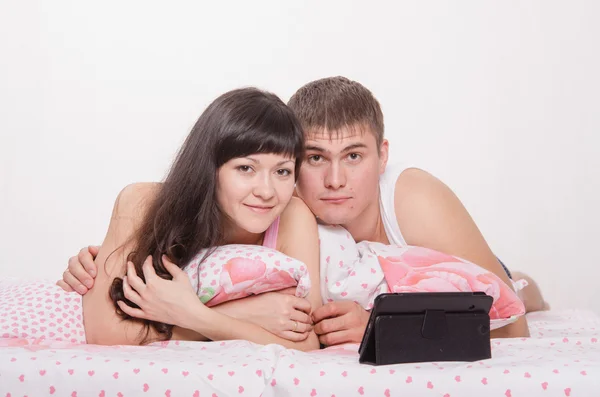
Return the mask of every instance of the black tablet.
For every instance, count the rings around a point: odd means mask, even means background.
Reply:
[[[451,316],[451,324],[470,327],[474,322],[465,318],[472,318],[479,319],[479,323],[487,321],[487,330],[484,326],[483,330],[489,332],[489,318],[488,314],[493,301],[491,297],[482,292],[440,292],[438,293],[388,293],[377,296],[364,334],[359,348],[360,362],[374,362],[376,351],[375,330],[378,318],[385,319],[384,323],[388,328],[393,324],[398,324],[398,332],[402,333],[399,328],[413,324],[419,325],[419,329],[411,333],[420,332],[421,336],[427,338],[427,332],[434,336],[446,331],[439,328],[447,327],[446,316]],[[386,335],[395,332],[387,329]],[[469,320],[471,325],[466,325]],[[426,312],[430,316],[425,316]],[[394,321],[395,317],[399,318]]]

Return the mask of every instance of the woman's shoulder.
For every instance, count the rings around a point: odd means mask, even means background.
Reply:
[[[301,221],[305,220],[305,221],[310,223],[314,222],[316,225],[316,219],[314,215],[309,208],[304,202],[303,200],[297,197],[293,197],[282,213],[280,217],[280,228],[284,223]]]
[[[312,277],[318,278],[318,272],[319,260],[319,234],[316,219],[314,215],[302,200],[298,198],[293,198],[285,210],[281,215],[277,243],[277,250],[284,254],[297,259],[306,264],[310,272],[313,272]],[[316,281],[314,285],[319,285]]]
[[[115,202],[114,215],[119,216],[130,216],[140,210],[144,210],[151,201],[157,194],[162,184],[153,182],[141,182],[137,183],[133,183],[126,186],[120,191]]]
[[[304,202],[300,198],[292,197],[291,201],[282,213],[280,217],[279,232],[278,241],[294,239],[301,233],[308,233],[312,230],[317,231],[317,224],[315,216]]]

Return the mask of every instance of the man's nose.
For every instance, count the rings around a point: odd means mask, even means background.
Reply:
[[[339,163],[333,162],[329,166],[325,178],[325,187],[332,189],[339,189],[345,186],[346,182],[346,178],[345,171],[342,166],[341,167]]]

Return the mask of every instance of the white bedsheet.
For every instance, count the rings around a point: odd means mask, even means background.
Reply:
[[[587,310],[541,312],[528,315],[532,338],[492,340],[492,359],[473,363],[454,362],[410,364],[376,367],[358,364],[357,345],[347,345],[311,353],[287,350],[277,345],[261,346],[242,341],[233,341],[220,343],[174,342],[137,347],[54,344],[50,346],[34,345],[24,340],[0,341],[0,396],[145,396],[339,396],[503,396],[600,396],[600,318]]]

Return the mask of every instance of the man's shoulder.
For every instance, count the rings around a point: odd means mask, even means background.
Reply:
[[[427,228],[450,216],[460,203],[450,188],[433,175],[421,169],[411,168],[401,173],[396,182],[394,197],[394,207],[397,221],[407,243],[411,244],[414,235],[423,235]]]
[[[411,167],[403,170],[397,177],[395,183],[395,197],[409,193],[414,192],[415,189],[421,189],[429,187],[434,187],[439,184],[441,184],[441,181],[428,172],[419,168]]]
[[[426,171],[416,168],[409,168],[400,174],[397,179],[395,184],[394,199],[394,207],[398,223],[408,218],[413,219],[414,215],[418,215],[423,208],[427,208],[438,200],[443,200],[449,191],[448,187],[436,177]]]

